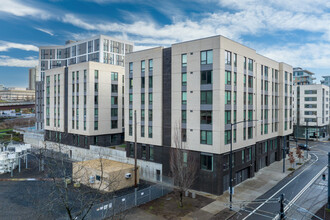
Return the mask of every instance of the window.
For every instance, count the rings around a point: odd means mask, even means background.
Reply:
[[[231,138],[231,131],[230,130],[227,130],[226,129],[224,138],[225,144],[230,144]]]
[[[268,124],[264,124],[264,134],[268,134]]]
[[[153,161],[154,159],[154,148],[155,147],[151,146],[149,148],[149,160]]]
[[[94,91],[97,92],[98,92],[98,83],[95,83],[94,86]]]
[[[225,84],[227,85],[231,85],[231,71],[225,71]]]
[[[187,103],[187,93],[188,92],[184,91],[182,93],[182,105],[186,105]]]
[[[117,105],[118,103],[118,97],[116,96],[112,96],[111,99],[111,104],[113,105]]]
[[[249,76],[248,79],[248,86],[249,88],[253,88],[253,76]]]
[[[305,89],[304,94],[317,94],[317,90],[306,90]]]
[[[153,93],[149,93],[149,105],[152,105],[153,101]]]
[[[133,79],[131,77],[129,80],[129,89],[132,89],[133,87]]]
[[[145,60],[144,60],[142,61],[141,62],[141,72],[145,72]]]
[[[129,95],[129,104],[133,104],[133,94],[131,92]]]
[[[143,125],[141,125],[141,137],[144,137],[145,135],[145,126]]]
[[[133,129],[132,125],[129,125],[129,136],[132,136],[133,130]]]
[[[237,86],[237,72],[234,72],[234,78],[233,76],[234,86]]]
[[[252,139],[253,137],[253,127],[248,127],[248,139]]]
[[[132,73],[133,71],[133,62],[130,62],[129,65],[129,73]]]
[[[118,73],[116,72],[111,72],[111,80],[114,81],[118,81]]]
[[[141,93],[141,104],[145,104],[145,93]]]
[[[151,76],[149,76],[149,88],[153,88],[153,77]]]
[[[246,128],[244,126],[243,131],[243,140],[246,140]]]
[[[212,104],[212,91],[201,91],[201,104]]]
[[[182,142],[186,142],[187,137],[186,134],[186,129],[181,129],[181,138]]]
[[[212,144],[212,131],[208,131],[202,130],[200,131],[201,133],[201,139],[200,143],[203,144],[213,145]]]
[[[94,117],[98,117],[98,108],[94,108]]]
[[[233,93],[233,102],[235,106],[237,103],[237,93],[235,90]]]
[[[231,110],[226,110],[225,113],[225,124],[231,124]]]
[[[186,72],[182,72],[182,86],[186,86],[187,84],[187,73]]]
[[[244,87],[246,87],[246,82],[247,78],[246,80],[246,74],[244,74],[243,83],[244,83]]]
[[[117,117],[118,115],[118,109],[116,108],[111,108],[111,116],[113,117]]]
[[[186,114],[186,110],[182,110],[182,123],[186,123],[187,115]]]
[[[317,97],[305,97],[305,101],[317,101]]]
[[[151,138],[152,138],[152,126],[149,126],[148,129],[148,137]]]
[[[98,79],[98,75],[99,73],[97,69],[96,71],[95,69],[94,74],[95,79]]]
[[[180,66],[185,67],[187,66],[187,54],[182,54],[181,57],[181,63],[182,65]]]
[[[153,59],[149,59],[148,62],[149,62],[148,67],[149,65],[149,72],[152,71],[153,71]]]
[[[248,96],[248,105],[253,105],[253,93],[249,93]]]
[[[133,110],[131,109],[129,109],[129,120],[133,120]]]
[[[111,128],[114,129],[118,128],[118,121],[116,120],[111,120]]]
[[[148,112],[148,119],[151,123],[153,119],[153,113],[152,109],[149,109]]]
[[[202,86],[204,84],[212,84],[212,71],[201,71],[201,82]]]
[[[235,52],[233,58],[234,63],[234,67],[237,67],[237,54]]]
[[[200,165],[202,170],[213,171],[213,157],[212,155],[202,154],[201,153],[200,158],[201,163]]]
[[[248,120],[251,121],[253,120],[253,110],[248,110]]]
[[[244,148],[241,152],[241,157],[242,155],[241,159],[242,157],[242,163],[246,162],[245,161],[245,150]]]
[[[201,122],[199,123],[204,124],[212,124],[212,111],[202,111],[200,112]]]
[[[95,121],[94,124],[94,130],[98,130],[98,121]]]
[[[237,116],[236,118],[237,112],[237,110],[234,110],[233,115],[233,122],[236,123],[237,121]]]
[[[225,91],[225,104],[231,104],[231,91]]]
[[[243,64],[245,71],[246,69],[247,59],[248,58],[244,57],[244,64]]]
[[[142,159],[146,159],[146,146],[144,145],[141,146],[142,155]]]
[[[227,65],[231,65],[231,52],[227,51],[225,51],[225,64]]]
[[[112,84],[111,87],[111,88],[112,91],[110,92],[114,93],[118,93],[118,85],[116,85]]]
[[[141,88],[145,88],[145,77],[141,77]]]
[[[98,96],[94,96],[94,104],[97,105],[98,105]]]
[[[237,137],[237,130],[235,129],[233,129],[233,142],[236,143]]]
[[[248,69],[249,71],[253,71],[253,60],[252,59],[248,59]]]
[[[212,64],[213,62],[213,51],[211,50],[207,50],[209,51],[201,51],[201,64]]]

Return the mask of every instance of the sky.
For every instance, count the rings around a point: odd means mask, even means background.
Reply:
[[[7,86],[28,87],[28,69],[38,64],[38,47],[46,45],[64,45],[66,40],[81,40],[95,35],[102,34],[134,42],[135,50],[139,50],[159,46],[169,46],[174,43],[217,35],[222,35],[254,49],[259,53],[280,62],[288,63],[294,67],[298,66],[310,70],[316,74],[317,82],[325,75],[330,75],[330,0],[159,0],[17,0],[0,0],[0,84]]]

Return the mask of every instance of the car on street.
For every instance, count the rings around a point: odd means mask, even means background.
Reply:
[[[309,151],[311,149],[307,146],[309,145],[303,144],[298,144],[298,146],[301,150],[305,150]]]

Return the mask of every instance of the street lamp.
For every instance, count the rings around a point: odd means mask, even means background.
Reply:
[[[233,137],[232,139],[233,133],[233,126],[244,122],[249,122],[260,121],[262,120],[243,120],[245,121],[234,122],[236,123],[231,123],[231,130],[230,147],[230,154],[229,161],[230,171],[229,176],[230,180],[229,185],[230,183],[229,187],[230,189],[229,188],[230,198],[230,210],[232,210],[232,200],[233,190],[233,186],[232,169],[232,153]]]

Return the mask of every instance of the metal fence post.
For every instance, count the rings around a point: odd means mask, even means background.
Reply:
[[[137,188],[135,188],[135,206],[137,206]]]
[[[149,201],[151,201],[151,186],[149,186]]]

